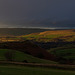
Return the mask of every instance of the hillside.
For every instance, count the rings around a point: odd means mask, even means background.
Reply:
[[[47,64],[54,64],[55,63],[56,65],[56,62],[51,61],[37,58],[32,56],[20,51],[7,49],[0,49],[0,62],[3,61],[7,61],[18,62],[31,63],[38,63],[42,64],[40,63]]]
[[[27,35],[18,36],[17,38],[17,36],[13,38],[14,37],[7,37],[1,38],[0,49],[10,49],[15,51],[15,50],[23,52],[26,54],[33,55],[31,56],[37,57],[41,59],[51,60],[53,61],[57,61],[58,63],[65,64],[75,64],[75,58],[74,60],[75,55],[74,50],[75,52],[75,29],[70,29],[72,30],[53,30],[41,32],[29,34]],[[13,39],[13,41],[10,40]],[[8,41],[3,41],[6,40]]]
[[[75,29],[70,29],[72,30],[55,30],[45,31],[43,32],[30,34],[22,36],[23,37],[29,40],[31,40],[39,42],[68,42],[75,41]]]
[[[27,40],[26,41],[20,42],[12,42],[0,43],[0,49],[8,49],[17,50],[31,55],[42,59],[55,60],[57,58],[52,54],[48,53],[45,49],[42,48]]]
[[[55,48],[47,51],[50,52],[52,54],[56,55],[58,57],[57,59],[60,63],[67,64],[65,63],[70,64],[74,64],[75,66],[75,48],[64,48],[60,47],[62,48]]]
[[[34,42],[36,42],[34,43],[41,47],[45,49],[47,50],[45,51],[47,51],[51,54],[55,55],[57,58],[56,59],[59,63],[66,64],[75,64],[75,29],[70,29],[72,30],[53,30],[55,31],[51,30],[53,31],[48,31],[37,33],[34,34],[34,33],[27,35],[21,37],[25,38],[29,40],[32,40]]]

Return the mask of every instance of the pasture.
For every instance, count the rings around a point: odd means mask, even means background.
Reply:
[[[57,64],[57,62],[55,62],[48,60],[42,59],[35,57],[32,56],[19,51],[7,49],[0,49],[0,61],[11,61],[20,62],[33,63],[37,63],[50,64]],[[7,55],[6,56],[6,54],[7,54]],[[10,54],[11,54],[11,55],[10,56]]]
[[[10,65],[12,66],[0,66],[0,75],[75,75],[75,71],[71,71],[63,70],[53,69],[45,68],[41,68],[37,67],[39,68],[35,67],[30,67],[18,66],[14,66]]]

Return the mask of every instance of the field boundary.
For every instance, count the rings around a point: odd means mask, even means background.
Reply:
[[[16,62],[4,61],[0,61],[0,65],[15,65],[24,66],[33,67],[37,67],[50,68],[57,69],[70,70],[75,71],[75,65],[69,65],[57,64],[44,64],[32,63],[28,63]]]

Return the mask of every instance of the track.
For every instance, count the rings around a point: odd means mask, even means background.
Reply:
[[[24,66],[33,67],[37,67],[50,68],[60,69],[67,70],[74,70],[75,72],[75,65],[65,65],[61,64],[63,65],[59,64],[46,64],[34,63],[28,63],[16,62],[4,61],[0,61],[0,66],[1,64],[4,65],[14,65],[18,66],[16,65]]]

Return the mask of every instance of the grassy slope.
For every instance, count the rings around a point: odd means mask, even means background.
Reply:
[[[60,48],[61,49],[56,48],[54,49],[48,50],[48,52],[49,52],[57,56],[57,57],[61,57],[60,60],[66,59],[64,60],[69,60],[71,63],[72,65],[72,63],[75,64],[75,48],[68,49],[64,49]],[[61,59],[62,58],[64,59]]]
[[[32,63],[41,63],[48,64],[53,63],[51,64],[56,63],[56,62],[51,61],[37,58],[32,56],[19,51],[12,50],[4,49],[0,49],[0,60],[6,60],[5,56],[4,55],[5,53],[10,51],[13,52],[13,56],[14,54],[13,59],[14,61],[23,62],[21,61],[27,60],[27,62]]]
[[[75,48],[71,49],[58,49],[50,50],[50,53],[57,55],[55,56],[59,56],[69,59],[74,59],[75,61]]]
[[[57,30],[53,31],[44,31],[46,32],[35,33],[27,35],[21,36],[29,40],[33,40],[41,42],[42,40],[44,42],[57,41],[57,39],[60,39],[64,41],[74,41],[75,39],[75,30]]]
[[[0,75],[75,75],[75,71],[71,71],[59,70],[55,69],[41,68],[37,68],[29,67],[15,66],[0,66]]]

